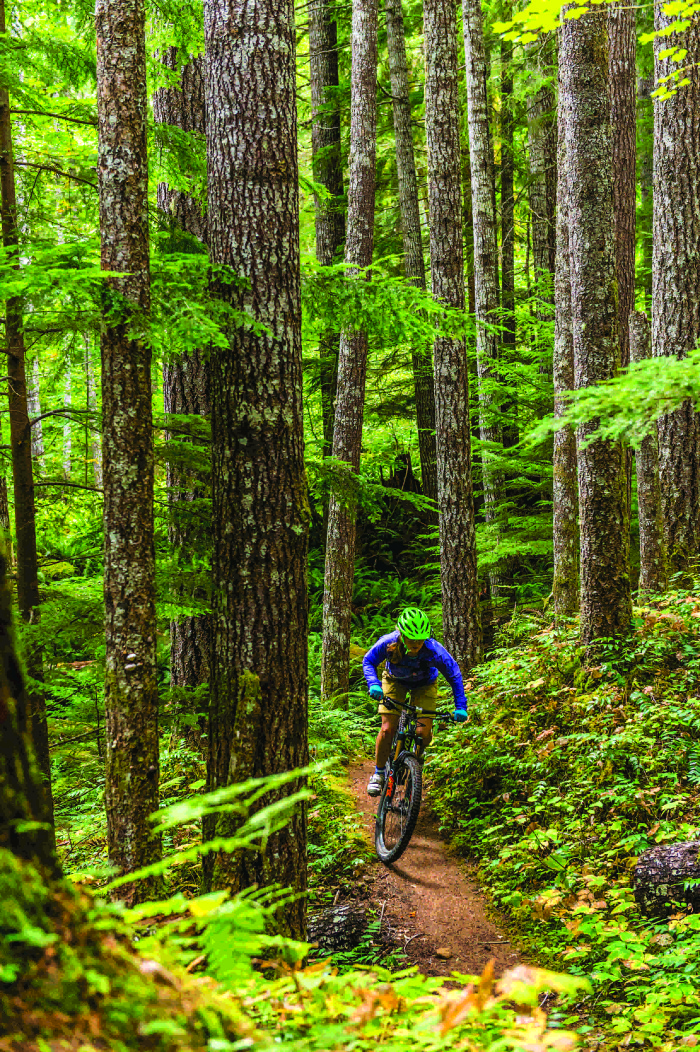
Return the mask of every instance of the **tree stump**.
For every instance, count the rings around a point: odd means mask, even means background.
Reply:
[[[634,873],[634,888],[635,898],[641,912],[648,916],[666,916],[680,908],[700,911],[700,840],[659,846],[649,849],[640,855]],[[692,880],[698,883],[686,888],[686,884]]]
[[[353,903],[347,903],[323,910],[320,914],[310,917],[308,923],[308,941],[317,943],[322,950],[330,952],[346,951],[353,949],[359,944],[368,924],[368,917],[365,909]]]

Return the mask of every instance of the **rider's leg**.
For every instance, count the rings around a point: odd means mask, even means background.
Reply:
[[[376,766],[379,770],[383,769],[389,757],[390,747],[398,722],[400,710],[396,708],[391,708],[381,702],[377,710],[382,718],[382,725],[376,740],[375,761]],[[382,676],[382,689],[386,699],[399,703],[405,703],[408,691],[406,687],[391,678],[384,672]]]
[[[438,698],[437,682],[414,688],[412,692],[411,703],[417,707],[425,709],[428,713],[436,711]],[[417,723],[418,753],[419,759],[432,741],[432,726],[433,720],[431,716],[425,715],[419,718]]]
[[[432,717],[421,717],[417,724],[417,742],[418,746],[417,753],[419,760],[433,739],[432,728],[433,721]]]
[[[379,771],[383,769],[388,759],[392,740],[398,724],[399,715],[398,711],[393,713],[382,713],[382,725],[376,740],[375,764]]]

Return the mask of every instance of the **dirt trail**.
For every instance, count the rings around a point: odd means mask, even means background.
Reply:
[[[394,866],[385,866],[379,862],[375,869],[370,891],[374,905],[383,911],[382,927],[400,944],[405,943],[407,957],[428,975],[448,975],[453,971],[479,974],[491,958],[495,958],[496,974],[517,963],[517,955],[506,934],[488,917],[486,902],[476,880],[451,852],[439,834],[437,819],[424,795],[419,821],[407,850]],[[349,786],[363,820],[363,827],[373,845],[377,800],[366,796],[366,784],[375,766],[373,760],[351,766],[348,771]],[[444,947],[453,955],[445,961],[436,952]],[[429,783],[429,765],[426,772]]]

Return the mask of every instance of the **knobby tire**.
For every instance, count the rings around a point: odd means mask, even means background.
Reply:
[[[383,862],[389,864],[399,859],[408,845],[416,825],[420,809],[422,792],[422,768],[415,756],[407,755],[394,769],[395,783],[391,800],[387,796],[390,786],[388,778],[381,796],[377,815],[375,837],[375,846],[378,857]],[[402,784],[401,780],[404,775],[403,794],[401,799]],[[396,810],[397,806],[404,809],[400,811]]]

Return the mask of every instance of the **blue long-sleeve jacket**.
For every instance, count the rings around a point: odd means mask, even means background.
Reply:
[[[449,683],[454,695],[455,707],[466,709],[467,705],[461,672],[458,664],[442,645],[432,638],[426,639],[420,652],[414,657],[407,654],[398,661],[392,661],[388,648],[399,639],[400,632],[396,630],[379,639],[365,655],[363,661],[363,671],[368,687],[381,684],[377,672],[378,665],[384,660],[388,675],[407,686],[420,686],[435,682],[440,672]]]

